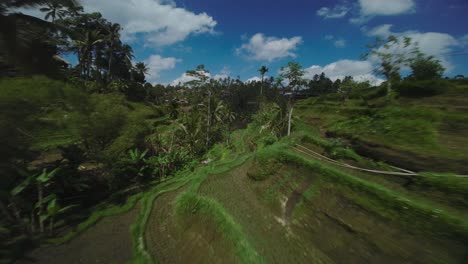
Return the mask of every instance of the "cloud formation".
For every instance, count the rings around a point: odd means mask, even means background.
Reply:
[[[179,85],[181,85],[189,82],[195,80],[199,79],[198,78],[188,75],[185,71],[182,75],[171,82],[170,85],[174,86]],[[200,71],[197,73],[201,73],[203,74],[209,78],[211,78],[211,74],[208,72],[204,72]]]
[[[146,45],[158,47],[169,45],[185,40],[189,36],[193,34],[212,33],[217,23],[212,17],[205,13],[196,14],[183,8],[176,7],[175,1],[161,0],[114,0],[110,1],[96,0],[83,0],[82,3],[86,12],[100,12],[109,20],[121,24],[123,28],[123,39],[127,41],[135,40],[137,34],[142,36]]]
[[[261,33],[257,33],[250,38],[247,43],[243,43],[241,47],[236,49],[236,53],[249,59],[261,61],[266,61],[270,62],[274,60],[282,58],[289,57],[295,58],[297,56],[294,52],[299,44],[302,43],[302,37],[298,36],[290,38],[286,38],[268,37]]]
[[[225,66],[224,66],[222,70],[217,74],[213,76],[213,79],[218,80],[225,79],[229,77],[230,77],[231,71],[230,73],[229,67]]]
[[[160,76],[160,72],[166,70],[174,69],[176,65],[176,63],[181,61],[182,60],[172,57],[168,57],[164,58],[159,55],[151,55],[150,57],[145,60],[144,61],[148,68],[148,81],[150,82],[154,82],[158,80]]]
[[[414,0],[390,0],[392,1],[386,0],[359,0],[360,10],[361,14],[365,16],[383,16],[398,15],[413,12],[415,7]]]
[[[327,77],[334,81],[337,79],[343,79],[347,76],[352,76],[354,80],[359,82],[368,81],[373,85],[377,85],[381,84],[384,80],[377,77],[373,74],[373,67],[372,63],[368,61],[346,60],[340,60],[324,66],[314,65],[305,69],[306,73],[304,77],[307,79],[313,79],[313,76],[316,74],[320,75],[322,72],[326,74]]]
[[[361,24],[368,21],[373,17],[378,16],[389,16],[400,15],[415,12],[416,5],[414,0],[360,0],[358,1],[359,11],[359,16],[350,19],[350,22],[356,24]]]
[[[346,40],[342,39],[343,38],[336,37],[332,35],[326,35],[325,38],[325,40],[331,41],[335,47],[339,48],[343,48],[346,47]]]
[[[344,17],[350,10],[350,8],[345,6],[346,5],[337,5],[332,8],[327,7],[323,7],[318,10],[317,10],[316,14],[326,19],[335,19]]]
[[[459,40],[447,33],[433,32],[424,32],[412,31],[396,32],[392,31],[393,24],[384,24],[371,29],[367,31],[367,35],[371,36],[382,37],[384,38],[393,35],[400,38],[407,37],[411,38],[413,42],[417,44],[421,52],[433,56],[439,60],[446,69],[449,72],[454,69],[450,59],[449,54],[453,52],[454,48],[462,46],[463,38]]]

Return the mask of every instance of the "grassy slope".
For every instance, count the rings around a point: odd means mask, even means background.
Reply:
[[[466,257],[463,249],[468,241],[468,220],[463,212],[467,209],[466,195],[468,189],[465,179],[454,178],[449,175],[438,176],[432,175],[412,181],[410,187],[401,187],[400,183],[382,176],[374,177],[354,173],[298,154],[289,148],[299,141],[329,156],[363,166],[380,169],[390,169],[387,164],[370,160],[361,156],[341,142],[324,138],[325,130],[348,137],[352,134],[357,140],[376,141],[381,146],[400,152],[409,152],[418,157],[449,159],[449,164],[455,164],[466,156],[464,138],[456,138],[459,142],[455,145],[444,145],[443,136],[453,138],[446,128],[454,125],[463,130],[463,124],[457,124],[467,118],[462,109],[452,105],[452,109],[441,110],[441,106],[434,107],[437,98],[427,98],[418,100],[397,101],[382,108],[372,109],[362,106],[358,99],[343,103],[334,101],[310,99],[299,103],[296,112],[300,117],[296,124],[293,137],[281,141],[256,153],[253,169],[247,144],[250,131],[233,133],[232,151],[225,146],[218,146],[209,154],[215,161],[194,171],[183,171],[170,180],[130,200],[126,206],[98,214],[83,224],[82,231],[102,216],[126,210],[139,197],[142,208],[132,228],[134,254],[132,263],[150,263],[154,261],[147,251],[144,237],[150,215],[159,196],[165,193],[177,191],[184,187],[183,191],[174,201],[175,218],[174,224],[183,227],[195,220],[200,224],[221,234],[222,242],[240,263],[257,263],[278,260],[280,255],[287,259],[295,259],[299,262],[312,258],[321,262],[352,260],[397,261],[401,260],[455,262]],[[279,248],[297,245],[306,252],[315,252],[313,256],[279,252],[272,252],[275,242]],[[245,189],[253,188],[247,193],[237,191],[230,180],[238,180],[242,175]],[[447,103],[454,99],[455,95],[447,94],[440,102]],[[290,197],[299,197],[298,202],[288,209]],[[253,176],[260,175],[257,181],[249,180],[246,173],[250,171]],[[439,196],[448,197],[442,206]],[[436,194],[425,194],[426,190],[436,190]],[[347,204],[352,210],[342,209],[343,204]],[[284,210],[294,212],[288,217]],[[418,125],[419,130],[414,131],[414,124]],[[250,200],[244,200],[247,194]]]
[[[317,98],[311,98],[298,103],[297,107],[299,116],[309,125],[318,126],[333,135],[351,139],[359,151],[367,155],[410,166],[419,171],[432,171],[462,173],[468,173],[468,166],[464,160],[468,159],[468,138],[462,136],[468,133],[468,112],[466,107],[468,100],[468,89],[464,86],[458,86],[457,88],[441,95],[423,98],[399,98],[389,102],[385,97],[379,97],[372,99],[364,99],[368,96],[364,93],[344,102],[332,96]]]

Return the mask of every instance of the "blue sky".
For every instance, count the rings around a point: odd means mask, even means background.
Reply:
[[[458,74],[468,75],[468,54],[458,54],[468,50],[468,1],[463,0],[280,0],[113,0],[81,0],[86,12],[99,11],[110,21],[120,23],[123,27],[123,39],[135,48],[136,61],[145,61],[150,66],[150,74],[147,78],[153,83],[167,84],[188,79],[182,74],[189,69],[193,69],[199,64],[205,64],[212,77],[229,76],[233,77],[240,76],[243,81],[259,76],[257,70],[262,64],[270,68],[268,75],[276,76],[280,67],[291,61],[298,61],[307,71],[306,78],[323,71],[334,80],[350,74],[359,80],[369,80],[378,84],[382,78],[371,73],[376,61],[360,61],[360,55],[365,52],[365,45],[371,43],[376,36],[384,37],[390,34],[398,36],[409,36],[418,42],[421,50],[440,59],[447,70],[446,75],[451,76]]]

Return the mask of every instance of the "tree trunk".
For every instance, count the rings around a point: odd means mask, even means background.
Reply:
[[[38,213],[39,224],[40,232],[43,233],[44,231],[44,224],[42,218],[41,220],[41,216],[43,212],[43,203],[42,205],[43,197],[43,188],[42,184],[38,182],[37,184],[38,194],[38,199],[39,207],[37,215]]]
[[[291,130],[291,124],[293,109],[292,104],[289,112],[288,123],[288,132],[287,136],[290,136]]]
[[[27,236],[31,235],[30,234],[26,224],[21,217],[20,211],[16,205],[17,204],[13,201],[10,201],[10,204],[13,212],[14,218],[15,218],[17,223],[22,227],[23,231],[23,233]]]
[[[206,142],[206,146],[208,149],[210,139],[210,135],[211,117],[211,92],[208,88],[208,107],[207,124],[207,133]]]
[[[31,233],[35,233],[36,231],[35,210],[33,209],[30,214],[30,222],[31,220],[30,225]]]
[[[263,91],[264,79],[264,75],[262,75],[262,81],[261,85],[260,96],[262,96]]]
[[[107,77],[107,82],[111,82],[109,81],[113,78],[111,78],[111,67],[112,61],[113,47],[113,43],[112,41],[109,52],[110,53],[109,56],[108,68]]]
[[[49,231],[52,236],[53,233],[54,221],[54,217],[51,217],[49,224]]]

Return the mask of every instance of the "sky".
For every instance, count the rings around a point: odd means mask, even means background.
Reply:
[[[184,73],[202,63],[213,78],[230,77],[245,81],[259,79],[258,69],[264,64],[270,69],[266,76],[277,76],[281,67],[292,61],[300,63],[306,70],[306,79],[323,72],[333,80],[349,75],[358,80],[367,80],[375,84],[382,82],[383,77],[374,75],[375,60],[361,60],[360,56],[366,52],[366,45],[373,43],[376,37],[385,37],[391,34],[399,37],[408,36],[417,42],[421,51],[440,60],[446,69],[446,76],[462,74],[468,77],[468,0],[275,0],[81,0],[86,12],[99,11],[110,21],[121,24],[123,28],[122,39],[134,48],[136,61],[144,61],[150,69],[147,78],[151,83],[174,84],[189,80]]]

